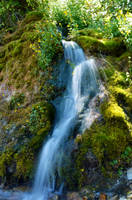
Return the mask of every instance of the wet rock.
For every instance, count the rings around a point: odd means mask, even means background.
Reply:
[[[70,192],[72,193],[68,193],[67,196],[67,200],[83,200],[77,192]]]
[[[59,200],[59,196],[57,195],[55,195],[48,200]]]
[[[3,189],[4,188],[4,184],[3,183],[0,185],[0,189]]]
[[[84,199],[88,198],[86,199],[94,199],[95,194],[94,193],[92,190],[93,189],[86,188],[82,188],[81,192],[80,190],[80,194]]]
[[[97,167],[98,166],[98,162],[96,158],[92,152],[90,150],[86,155],[87,161],[88,161],[90,166],[93,167]]]
[[[101,193],[99,199],[100,200],[107,200],[107,195],[103,193]]]
[[[89,199],[85,196],[81,199],[86,200],[87,200]]]
[[[115,195],[110,198],[108,199],[111,200],[119,200],[119,196],[117,195]]]
[[[120,200],[127,200],[125,196],[123,196],[118,199]]]
[[[129,187],[132,191],[132,183],[130,183]]]

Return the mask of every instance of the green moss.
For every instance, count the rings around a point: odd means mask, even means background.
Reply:
[[[91,36],[96,38],[101,39],[103,36],[101,32],[100,34],[97,30],[93,29],[90,29],[86,28],[84,29],[83,29],[79,31],[79,35]]]
[[[38,21],[42,19],[43,15],[43,13],[38,11],[33,11],[29,13],[28,13],[25,18],[22,22],[21,26],[22,24],[22,26],[32,22],[33,21]]]
[[[33,175],[33,167],[36,161],[41,147],[45,139],[50,132],[55,111],[53,107],[50,103],[46,103],[51,100],[54,95],[54,87],[49,82],[50,79],[53,80],[52,71],[53,73],[53,69],[50,65],[42,74],[37,62],[37,57],[34,52],[30,47],[32,43],[37,44],[38,33],[35,29],[35,25],[40,19],[42,15],[31,13],[24,21],[19,23],[17,30],[12,34],[6,35],[3,39],[3,45],[0,49],[0,65],[2,70],[0,74],[0,79],[2,80],[5,87],[9,92],[9,96],[13,91],[13,95],[9,102],[4,102],[1,106],[1,118],[5,120],[5,124],[2,127],[2,132],[0,135],[0,144],[1,148],[0,155],[0,179],[6,179],[6,185],[14,180],[15,184],[19,182],[31,180]],[[9,161],[7,161],[8,153],[9,148],[11,153]]]
[[[122,107],[118,105],[118,104],[115,97],[111,95],[110,95],[109,99],[106,100],[101,106],[101,111],[103,119],[101,122],[95,121],[90,128],[91,129],[86,130],[84,134],[82,135],[81,140],[79,144],[79,149],[76,156],[75,161],[74,160],[75,165],[73,166],[74,170],[73,174],[75,177],[77,186],[80,188],[86,183],[87,179],[87,175],[86,175],[88,170],[87,167],[87,154],[89,151],[93,153],[96,157],[99,163],[100,168],[102,169],[102,173],[108,176],[116,176],[121,166],[122,168],[126,166],[125,158],[122,156],[127,153],[124,153],[129,145],[131,149],[132,139],[131,131],[132,125],[129,120],[129,118]],[[115,159],[118,164],[116,165],[112,165],[113,159],[114,161]],[[127,164],[129,163],[130,165],[130,159],[128,154],[128,160]],[[114,94],[112,94],[116,96],[113,91]],[[122,92],[123,94],[124,96],[124,92]],[[74,187],[74,183],[70,183],[73,184]]]
[[[104,46],[102,42],[97,39],[93,37],[87,36],[79,36],[78,38],[77,36],[77,41],[84,50],[88,50],[92,52],[98,52],[102,49],[103,49]]]
[[[110,170],[110,167],[109,162],[112,160],[116,159],[120,159],[121,154],[123,153],[125,149],[129,142],[128,141],[130,135],[127,128],[126,130],[120,123],[120,121],[116,121],[113,125],[111,122],[107,122],[107,123],[103,125],[99,125],[95,123],[93,125],[89,130],[85,132],[83,140],[84,143],[81,148],[84,148],[87,146],[87,148],[91,148],[93,152],[96,156],[101,166],[105,167],[105,168]],[[90,141],[86,143],[85,140],[87,139]],[[87,150],[85,149],[84,153]]]
[[[32,173],[34,162],[34,155],[32,151],[27,147],[23,147],[21,151],[20,152],[15,154],[14,157],[14,158],[16,162],[16,170],[15,175],[18,179],[22,178],[22,179],[26,180],[30,178],[32,178]]]
[[[109,87],[109,89],[116,99],[117,101],[123,108],[129,117],[131,121],[132,105],[132,96],[130,88],[126,89],[125,89],[118,87],[111,87],[113,86]]]
[[[0,51],[0,58],[3,58],[5,55],[5,48],[1,48]]]
[[[115,71],[115,67],[113,66],[108,66],[104,68],[100,68],[99,71],[99,72],[101,79],[101,80],[105,81],[105,82],[110,80],[110,78],[114,75]]]
[[[126,87],[127,86],[125,78],[123,73],[116,70],[115,70],[111,77],[109,79],[109,84],[108,85],[116,86],[119,85],[121,87]]]
[[[122,39],[120,38],[115,38],[110,40],[106,39],[101,40],[101,41],[104,45],[105,46],[104,51],[105,52],[108,54],[117,55],[119,55],[123,53],[126,49],[125,45],[124,44]]]
[[[30,131],[36,134],[41,135],[41,133],[45,132],[45,131],[49,130],[49,129],[51,125],[51,121],[53,118],[54,114],[54,110],[52,105],[47,103],[41,102],[36,104],[32,107],[31,115],[30,113],[30,118],[29,127]]]
[[[37,32],[33,32],[29,31],[28,32],[24,32],[21,37],[21,40],[24,41],[28,40],[29,41],[34,42],[38,37],[36,33]]]
[[[12,56],[16,56],[22,52],[22,44],[20,43],[16,45],[12,52]]]
[[[1,74],[0,78],[0,82],[3,81],[3,76]]]
[[[88,50],[93,53],[101,52],[101,53],[109,55],[113,55],[118,56],[123,53],[126,49],[126,48],[123,43],[122,39],[118,38],[117,40],[117,38],[109,40],[107,39],[98,39],[94,37],[88,36],[79,36],[74,39],[80,44],[80,45],[84,50]]]
[[[132,95],[130,89],[123,89],[119,87],[112,87],[114,88],[111,87],[109,88],[110,90],[114,95],[117,99],[119,101],[120,100],[124,101],[130,106],[132,106]]]
[[[11,97],[10,104],[9,105],[9,109],[13,110],[14,109],[20,107],[20,105],[24,103],[24,98],[25,98],[24,94],[19,93]]]
[[[127,61],[129,56],[132,56],[132,53],[128,51],[124,52],[121,56],[117,58],[117,61],[122,61],[123,60]]]
[[[8,114],[8,119],[10,123],[5,127],[6,131],[11,131],[15,124],[15,128],[13,133],[10,132],[11,136],[12,137],[16,140],[13,141],[9,139],[8,138],[9,141],[7,145],[6,143],[6,149],[9,149],[1,153],[0,160],[0,177],[2,178],[10,176],[11,180],[15,179],[17,183],[21,180],[26,181],[33,178],[33,173],[34,165],[40,149],[51,128],[52,121],[54,117],[54,109],[52,105],[46,102],[39,102],[35,104],[32,105],[32,109],[29,107],[25,108],[22,108],[20,104],[23,104],[24,100],[22,95],[18,94],[18,95],[12,97],[11,101],[9,105],[11,104],[11,108],[15,106],[15,110],[13,113],[13,110],[9,116],[9,112]],[[12,164],[14,166],[12,172],[10,172],[9,168]]]
[[[98,32],[96,29],[84,28],[84,29],[73,32],[72,31],[72,35],[70,37],[71,39],[76,37],[79,36],[90,36],[95,38],[102,39],[103,36],[102,33]]]
[[[112,119],[115,123],[115,119],[116,120],[122,123],[125,122],[126,116],[123,110],[117,103],[114,99],[110,100],[109,102],[105,102],[101,107],[102,113],[106,121],[112,121]]]
[[[21,42],[20,38],[19,40],[12,41],[7,44],[6,46],[9,51],[13,50],[15,47],[21,43]]]
[[[0,73],[4,67],[4,64],[0,64]]]
[[[21,53],[22,48],[22,44],[20,39],[17,40],[9,42],[6,46],[5,44],[5,55],[6,61],[8,59],[9,62],[9,57],[14,56],[15,56]]]
[[[28,31],[32,32],[35,27],[35,24],[42,19],[43,14],[41,12],[33,11],[34,12],[30,12],[29,15],[28,13],[22,22],[21,21],[17,29],[14,33],[9,35],[3,39],[3,44],[6,44],[12,41],[19,40],[24,32],[30,32]],[[22,39],[25,39],[25,36],[23,35]]]
[[[54,114],[53,113],[53,108],[50,104],[46,104],[41,102],[34,105],[30,115],[30,120],[28,124],[29,128],[29,130],[33,133],[33,137],[30,140],[19,152],[15,154],[16,166],[16,176],[20,178],[20,177],[26,180],[27,179],[32,178],[33,174],[33,168],[35,160],[35,158],[40,149],[42,145],[44,140],[48,134],[51,128],[51,122],[53,118],[52,118]]]
[[[13,157],[14,151],[13,153],[12,149],[10,149],[6,150],[1,156],[0,154],[0,176],[3,180],[5,175],[6,176],[8,174],[7,169],[7,167],[9,167],[13,161]]]

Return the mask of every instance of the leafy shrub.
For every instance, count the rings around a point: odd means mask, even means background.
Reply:
[[[27,9],[27,4],[26,0],[20,0],[22,1],[14,0],[1,0],[0,5],[0,29],[5,27],[8,28],[13,27],[16,23],[18,20],[22,18],[24,14]]]
[[[20,104],[24,103],[24,98],[25,98],[24,94],[17,94],[13,96],[12,96],[9,106],[10,109],[12,110],[16,108],[19,108],[20,106]]]
[[[91,18],[91,13],[89,12],[87,12],[87,6],[84,0],[78,0],[80,1],[72,0],[68,0],[67,3],[66,3],[62,6],[61,7],[59,3],[55,5],[54,5],[52,13],[53,13],[53,19],[56,20],[57,24],[59,25],[63,32],[63,27],[65,30],[67,34],[68,31],[71,32],[73,28],[74,29],[77,30],[77,29],[81,29],[88,26],[89,23]],[[67,32],[66,30],[67,28]]]
[[[42,23],[37,24],[36,30],[39,34],[39,36],[38,43],[34,44],[31,45],[31,47],[38,55],[38,62],[41,69],[45,69],[47,67],[52,63],[54,58],[55,58],[55,61],[58,56],[58,53],[62,50],[61,39],[62,39],[61,35],[57,29],[56,25],[52,22],[47,20]]]

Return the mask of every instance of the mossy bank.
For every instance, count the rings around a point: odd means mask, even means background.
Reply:
[[[100,67],[99,68],[100,76],[105,87],[106,95],[102,102],[97,103],[99,104],[100,117],[95,120],[91,127],[87,130],[79,137],[77,136],[74,140],[74,148],[72,156],[72,163],[68,171],[64,169],[64,173],[67,178],[67,187],[72,190],[77,188],[79,189],[85,186],[96,189],[102,188],[109,187],[109,181],[115,180],[122,176],[126,169],[132,166],[132,114],[131,116],[132,108],[132,76],[131,72],[132,66],[132,53],[126,50],[126,48],[122,42],[121,38],[106,41],[98,32],[90,30],[83,30],[78,32],[73,38],[75,40],[79,43],[87,54],[90,55],[94,53],[95,59],[97,56],[97,61]],[[68,175],[70,171],[70,176]]]
[[[43,68],[39,65],[40,58],[38,50],[40,46],[41,37],[41,33],[38,28],[40,24],[51,24],[45,20],[42,13],[34,11],[27,14],[23,21],[19,22],[18,26],[15,32],[11,34],[8,33],[2,36],[0,50],[0,123],[0,184],[13,187],[19,184],[30,183],[33,178],[35,168],[38,158],[39,153],[45,138],[50,134],[54,117],[55,110],[51,102],[56,95],[57,86],[55,84],[55,79],[54,72],[56,69],[55,65],[63,53],[61,43],[55,48],[56,56],[52,57],[48,65]],[[52,41],[52,45],[54,45],[54,41]],[[58,34],[58,40],[60,40],[59,36]]]

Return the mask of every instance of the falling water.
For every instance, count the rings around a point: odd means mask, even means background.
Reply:
[[[61,70],[62,78],[66,85],[66,89],[64,94],[59,103],[56,107],[57,112],[56,121],[53,131],[52,135],[44,146],[41,153],[38,167],[33,188],[32,193],[30,197],[26,197],[26,199],[35,200],[48,200],[50,194],[56,190],[56,175],[59,174],[59,170],[62,164],[62,160],[64,153],[64,148],[67,143],[68,139],[74,128],[77,121],[81,120],[81,129],[83,129],[90,126],[93,121],[95,117],[95,108],[94,104],[95,98],[100,91],[100,85],[97,70],[94,59],[87,59],[81,48],[74,42],[62,41],[64,49],[65,64],[63,65]]]

